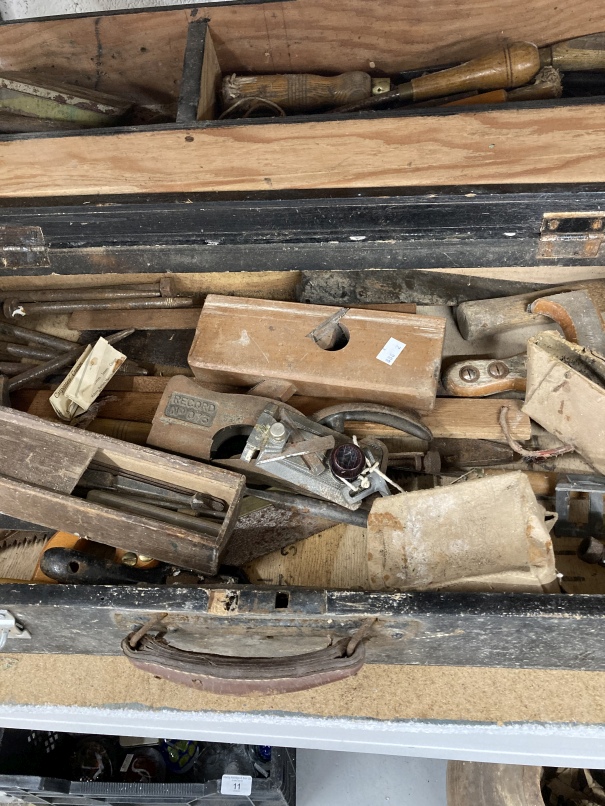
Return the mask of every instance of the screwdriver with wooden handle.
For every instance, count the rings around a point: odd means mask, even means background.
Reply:
[[[356,71],[330,77],[307,74],[292,74],[249,76],[232,75],[223,78],[222,99],[226,112],[243,100],[269,101],[287,112],[310,112],[335,106],[338,113],[376,108],[395,101],[411,103],[468,91],[504,89],[518,87],[532,80],[540,69],[540,59],[537,47],[531,43],[517,42],[461,65],[437,72],[423,75],[386,92],[384,79],[372,79],[367,73]]]
[[[305,73],[299,74],[256,75],[248,76],[229,75],[224,78],[222,84],[222,101],[225,115],[236,105],[242,105],[242,112],[246,110],[243,102],[266,101],[276,105],[285,112],[304,112],[315,111],[361,100],[371,96],[373,81],[369,74],[361,71],[351,71],[332,77],[327,77]]]
[[[389,92],[369,97],[363,100],[338,107],[337,112],[351,112],[378,108],[393,102],[410,103],[451,95],[456,93],[479,90],[484,91],[520,87],[533,79],[541,68],[538,48],[533,44],[526,42],[517,42],[465,63],[445,70],[420,76],[398,86]]]

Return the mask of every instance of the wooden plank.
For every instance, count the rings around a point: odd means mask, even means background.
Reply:
[[[172,274],[179,292],[195,295],[205,295],[210,293],[231,294],[238,296],[256,296],[268,299],[296,300],[296,285],[301,277],[298,271],[266,271],[258,272],[245,272],[217,272],[181,274]],[[103,263],[104,249],[98,254],[95,271],[89,274],[63,276],[54,274],[35,276],[13,276],[0,278],[0,292],[16,293],[17,289],[28,289],[79,288],[124,285],[132,283],[152,282],[157,280],[157,274],[143,273],[138,274],[98,273]]]
[[[492,399],[437,398],[435,408],[421,418],[431,430],[435,438],[483,439],[505,442],[498,420],[502,400]],[[117,400],[106,404],[101,413],[104,418],[151,423],[162,396],[162,391],[145,392],[116,390],[111,393]],[[29,390],[25,389],[13,394],[12,398],[15,408],[48,419],[57,419],[49,402],[50,390]],[[520,411],[521,401],[510,400],[506,402],[510,406],[509,421],[513,436],[521,442],[531,438],[531,426],[529,417]],[[383,425],[350,423],[346,427],[346,433],[388,439],[400,437],[402,433]],[[307,416],[335,403],[332,399],[295,396],[288,402]],[[208,384],[217,391],[229,391],[228,387]]]
[[[110,393],[117,399],[108,402],[100,411],[104,418],[145,422],[151,422],[161,398],[161,393],[151,393],[122,391]],[[49,401],[52,392],[48,390],[20,390],[12,396],[13,405],[18,409],[45,419],[58,420]]]
[[[434,410],[422,416],[422,420],[431,430],[435,438],[483,439],[505,442],[498,420],[502,400],[485,398],[471,399],[437,397]],[[512,433],[516,439],[522,441],[531,439],[531,425],[529,417],[521,411],[521,400],[507,400],[506,404],[510,407],[509,418]],[[345,427],[346,432],[360,436],[372,436],[383,439],[401,437],[401,432],[385,426],[368,423],[362,424],[350,422]],[[330,399],[295,396],[288,402],[305,414],[309,415],[335,403]]]
[[[0,476],[0,510],[6,514],[21,513],[17,517],[35,516],[45,527],[87,537],[111,546],[151,557],[204,573],[215,574],[221,545],[220,537],[211,537],[168,524],[101,506],[77,497],[52,492],[30,484]]]
[[[217,106],[218,96],[222,74],[213,40],[210,32],[207,28],[204,44],[203,59],[199,92],[199,101],[197,109],[197,120],[211,120],[217,117]]]
[[[190,309],[124,310],[92,311],[77,311],[71,314],[68,321],[69,329],[78,331],[99,330],[120,330],[132,327],[137,329],[150,330],[170,330],[195,329],[201,312],[201,308],[188,308]]]
[[[35,431],[26,425],[15,423],[8,429],[2,429],[0,441],[0,462],[2,473],[12,478],[25,481],[49,490],[68,493],[73,490],[84,471],[90,463],[96,451],[94,447],[73,441],[66,441],[61,446],[61,451],[57,451],[57,439],[51,435]]]
[[[328,0],[298,0],[294,3],[245,4],[235,7],[211,5],[186,9],[13,23],[1,26],[0,39],[4,70],[30,70],[34,53],[36,68],[57,77],[148,103],[177,101],[188,22],[208,18],[217,49],[218,60],[224,72],[244,71],[265,73],[307,71],[337,73],[347,70],[372,70],[383,76],[403,70],[466,60],[506,42],[525,39],[540,45],[603,30],[605,23],[602,11],[590,0],[577,0],[571,14],[555,13],[547,0],[534,0],[530,6],[518,0],[509,3],[487,0],[478,5],[471,0],[435,0],[430,4],[419,4],[413,0],[399,0],[396,14],[389,0],[376,0],[370,7],[362,0],[344,0],[336,5]],[[447,20],[447,26],[435,24],[435,20]]]
[[[363,528],[347,525],[338,525],[311,537],[266,555],[247,564],[245,569],[251,583],[274,585],[311,587],[351,590],[369,590],[366,534]]]
[[[450,117],[435,116],[256,125],[174,131],[132,131],[113,135],[101,134],[0,142],[0,158],[4,167],[0,197],[76,195],[161,192],[254,191],[298,189],[433,186],[458,184],[462,175],[467,184],[589,183],[605,181],[605,153],[601,147],[605,135],[605,104],[586,106],[533,109],[507,109],[456,114]]]

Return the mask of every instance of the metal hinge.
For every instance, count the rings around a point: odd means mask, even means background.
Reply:
[[[0,231],[0,269],[21,269],[50,267],[49,255],[42,230],[39,226],[1,226]]]
[[[543,218],[538,249],[538,258],[593,258],[597,257],[605,235],[605,213],[599,212],[570,212],[566,213],[545,213]]]
[[[30,639],[31,635],[25,627],[17,621],[13,615],[7,610],[0,610],[0,651],[4,648],[8,638],[23,638]]]

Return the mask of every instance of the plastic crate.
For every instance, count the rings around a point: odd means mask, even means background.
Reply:
[[[50,806],[96,806],[102,805],[165,806],[191,806],[199,801],[217,806],[296,806],[296,750],[272,747],[269,778],[252,778],[251,796],[221,795],[221,779],[200,783],[157,783],[83,782],[49,776],[47,771],[59,761],[59,769],[63,769],[60,759],[70,735],[37,731],[3,730],[0,748],[0,792],[4,802],[10,797],[29,804],[46,804]],[[34,770],[43,774],[31,774]],[[22,774],[27,769],[30,774]]]

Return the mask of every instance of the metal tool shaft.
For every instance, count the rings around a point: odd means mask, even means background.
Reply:
[[[85,287],[80,288],[58,289],[20,290],[4,295],[7,300],[18,300],[23,303],[31,303],[61,301],[91,300],[129,298],[162,296],[159,281],[150,283],[141,283],[129,285],[100,287],[93,288]]]
[[[0,322],[0,334],[6,336],[29,343],[46,347],[57,352],[65,352],[78,346],[77,342],[73,342],[31,329],[9,323]]]
[[[42,348],[25,345],[7,343],[3,345],[7,353],[11,356],[19,358],[28,358],[43,361],[47,361],[57,357],[56,351]]]
[[[193,306],[193,297],[138,297],[137,298],[63,301],[32,303],[22,303],[18,301],[9,300],[5,302],[3,307],[4,315],[8,318],[12,318],[30,315],[57,313],[69,313],[81,310],[90,311],[118,310],[159,309],[189,308]]]
[[[140,502],[136,498],[102,490],[91,490],[87,495],[87,500],[92,502],[135,514],[150,518],[182,528],[208,535],[217,536],[222,526],[214,521],[203,518],[172,511],[151,504]]]
[[[28,367],[22,363],[18,362],[8,362],[0,361],[0,374],[7,376],[12,376],[17,375]]]
[[[88,345],[78,345],[67,352],[63,353],[55,358],[33,367],[10,379],[7,385],[8,392],[15,391],[25,386],[32,381],[43,379],[54,372],[63,368],[76,361],[84,351]],[[127,329],[105,337],[106,341],[111,344],[115,344],[135,332],[134,329]]]

